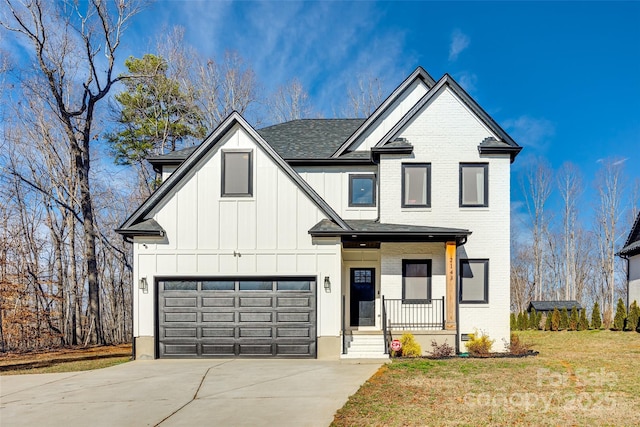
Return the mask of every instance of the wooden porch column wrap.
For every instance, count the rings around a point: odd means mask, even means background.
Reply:
[[[445,330],[456,330],[456,276],[457,278],[456,269],[456,242],[446,242],[446,313]]]

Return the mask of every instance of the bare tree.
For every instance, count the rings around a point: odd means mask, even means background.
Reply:
[[[604,159],[597,175],[595,185],[599,198],[595,214],[595,228],[597,233],[599,266],[601,282],[598,287],[598,294],[602,304],[604,316],[604,323],[606,327],[611,323],[615,301],[616,281],[616,250],[618,242],[622,235],[619,225],[622,215],[622,201],[625,183],[624,170],[624,160],[618,159]]]
[[[533,268],[534,295],[537,300],[541,300],[547,290],[543,284],[544,262],[544,243],[548,230],[549,219],[544,209],[552,190],[553,173],[547,162],[542,159],[534,159],[529,165],[521,182],[527,210],[531,221]]]
[[[277,123],[306,118],[310,117],[313,113],[309,101],[309,97],[302,84],[296,77],[286,84],[278,87],[272,96],[266,102],[269,109],[269,114],[272,122]]]
[[[355,84],[349,86],[347,90],[348,98],[348,105],[345,111],[345,115],[352,117],[369,117],[383,101],[382,82],[379,77],[368,74],[361,74],[357,76]]]
[[[91,149],[94,138],[94,121],[99,107],[119,77],[112,75],[122,34],[128,22],[139,10],[138,4],[121,0],[111,2],[96,0],[81,3],[72,1],[53,3],[35,0],[20,6],[11,0],[5,0],[9,17],[1,23],[3,27],[30,42],[35,63],[35,75],[30,79],[24,76],[21,81],[25,94],[45,100],[64,130],[73,164],[71,172],[76,174],[78,186],[78,197],[83,229],[83,240],[88,286],[89,327],[92,342],[105,343],[100,316],[100,295],[96,248],[96,240],[99,234],[96,226],[90,177],[91,159]]]
[[[566,162],[561,167],[557,174],[558,188],[563,201],[563,226],[562,235],[564,259],[564,296],[565,300],[572,300],[576,298],[576,258],[577,260],[576,245],[577,208],[580,197],[583,191],[583,182],[580,170],[572,163]]]

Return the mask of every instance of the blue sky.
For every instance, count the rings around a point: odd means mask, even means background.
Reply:
[[[380,77],[384,84],[385,96],[420,64],[437,80],[445,73],[452,75],[525,149],[514,164],[513,198],[516,208],[522,199],[517,181],[518,174],[531,157],[545,157],[555,169],[567,160],[577,164],[585,175],[585,184],[590,185],[603,158],[614,157],[623,159],[630,182],[640,178],[640,27],[640,2],[285,2],[248,2],[157,0],[136,17],[127,31],[121,51],[121,64],[128,55],[140,56],[148,52],[159,34],[176,24],[185,27],[185,39],[204,56],[220,59],[226,50],[236,50],[254,70],[266,94],[293,78],[298,78],[309,93],[314,110],[327,117],[333,117],[345,104],[347,85],[354,83],[356,74],[366,73]],[[585,206],[592,206],[593,193],[587,192]]]
[[[186,39],[204,55],[220,58],[225,50],[236,50],[254,69],[267,92],[297,76],[308,91],[315,110],[330,118],[343,103],[346,87],[358,73],[369,73],[383,79],[386,95],[420,64],[437,80],[445,73],[451,74],[525,149],[514,165],[513,198],[516,203],[522,198],[516,176],[531,157],[545,157],[555,169],[567,160],[577,164],[585,175],[585,184],[590,185],[602,158],[615,157],[624,159],[629,181],[640,179],[640,27],[640,2],[266,2],[157,1],[142,13],[129,33],[129,45],[144,46],[165,26],[180,25],[185,27]],[[144,52],[131,50],[137,56]]]

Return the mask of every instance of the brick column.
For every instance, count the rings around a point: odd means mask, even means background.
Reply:
[[[446,291],[445,295],[446,303],[446,310],[445,329],[455,331],[457,322],[456,313],[456,288],[457,284],[456,277],[456,241],[452,242],[446,242],[446,251],[445,255],[446,269]]]

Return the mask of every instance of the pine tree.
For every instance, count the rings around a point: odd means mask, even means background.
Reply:
[[[600,312],[599,303],[596,301],[593,308],[592,312],[591,321],[591,328],[596,330],[601,328],[602,324],[602,317]]]
[[[559,329],[561,316],[559,311],[555,307],[551,316],[551,330],[556,331],[560,330]]]
[[[542,321],[542,312],[538,312],[537,315],[538,319],[537,320],[537,324],[539,325],[539,329],[543,328]]]
[[[513,311],[510,315],[510,327],[511,331],[517,330],[517,320],[516,316],[514,312]]]
[[[627,315],[626,310],[623,300],[619,298],[617,305],[613,326],[611,329],[616,331],[620,331],[624,330]]]
[[[527,330],[529,327],[529,319],[527,311],[525,310],[523,313],[523,329],[521,330]]]
[[[578,316],[577,308],[574,306],[571,311],[571,313],[569,319],[569,323],[568,330],[573,331],[577,330],[578,326],[579,317]]]
[[[565,330],[568,328],[569,324],[569,317],[568,312],[566,307],[564,307],[560,313],[560,317],[559,330]]]
[[[629,314],[627,320],[627,325],[626,330],[631,331],[635,331],[638,326],[640,318],[640,308],[635,300],[631,305],[629,310]]]
[[[581,331],[589,329],[589,324],[586,315],[586,311],[587,310],[583,309],[580,312],[580,316],[578,324],[578,331]]]
[[[529,327],[532,329],[537,330],[538,328],[538,318],[536,310],[533,307],[529,318]]]
[[[547,312],[546,315],[544,329],[546,331],[550,331],[552,328],[552,313]]]

